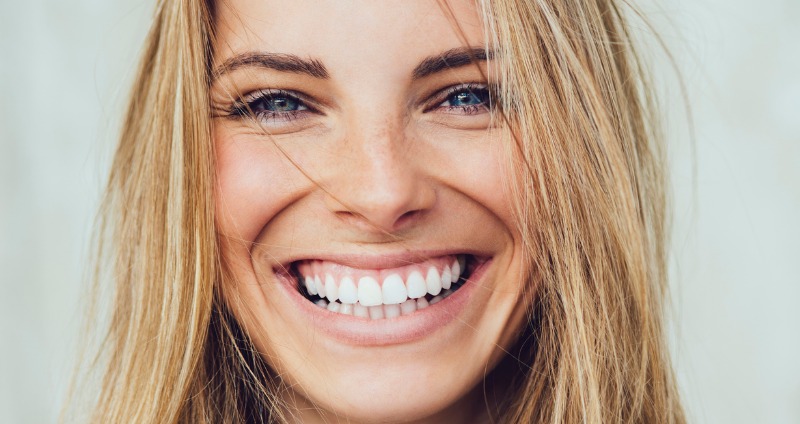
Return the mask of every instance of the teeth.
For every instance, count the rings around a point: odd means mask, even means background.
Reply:
[[[441,292],[442,288],[441,281],[439,274],[435,267],[431,267],[428,271],[426,278],[427,291],[432,295],[437,295]]]
[[[385,305],[383,306],[384,312],[384,317],[388,319],[391,318],[395,318],[400,316],[401,314],[401,309],[400,305],[396,304],[391,304],[393,305]]]
[[[325,286],[320,279],[319,276],[314,276],[314,282],[315,286],[317,289],[319,296],[324,298],[326,297],[326,293]]]
[[[372,306],[368,308],[369,312],[369,317],[374,320],[384,318],[384,309],[382,305],[377,305],[379,306]]]
[[[452,279],[451,270],[449,266],[445,266],[444,270],[442,271],[441,278],[441,283],[442,289],[446,290],[450,288],[451,287]]]
[[[395,305],[406,301],[408,297],[407,294],[407,290],[402,278],[397,274],[392,274],[384,279],[382,287],[382,296],[383,298],[382,303],[385,305]],[[398,311],[398,317],[399,315],[399,309]]]
[[[414,312],[418,309],[417,304],[418,301],[414,299],[410,299],[400,304],[400,311],[402,316],[408,315]]]
[[[374,320],[395,318],[412,314],[417,311],[424,309],[439,302],[452,295],[453,290],[445,290],[439,295],[433,297],[429,302],[425,298],[413,299],[409,299],[399,304],[376,305],[367,307],[359,303],[351,304],[343,304],[336,301],[329,302],[323,299],[318,300],[314,303],[319,307],[336,313]]]
[[[340,307],[338,312],[342,314],[349,315],[353,315],[354,313],[354,305],[350,304],[341,304],[341,307]]]
[[[455,283],[459,280],[461,273],[461,266],[458,260],[456,258],[453,263],[451,267],[451,279],[453,283]]]
[[[413,271],[409,276],[407,282],[408,297],[414,299],[421,298],[427,294],[427,286],[425,280],[419,272]]]
[[[455,289],[453,285],[459,282],[465,270],[466,261],[465,256],[459,255],[452,259],[449,265],[440,264],[428,266],[426,273],[419,268],[408,269],[408,275],[402,272],[380,273],[384,280],[380,282],[376,272],[367,272],[356,281],[352,275],[353,270],[348,271],[314,262],[301,268],[300,283],[309,295],[314,296],[311,300],[318,306],[333,312],[364,318],[376,319],[393,318],[412,314],[418,310],[424,309],[441,301],[452,294]]]
[[[369,318],[369,309],[366,307],[358,303],[353,306],[353,315],[357,317],[365,318]]]
[[[370,307],[383,304],[383,298],[381,288],[376,280],[371,277],[362,277],[358,283],[358,300],[362,305]],[[371,317],[372,313],[370,313]]]
[[[325,291],[327,295],[326,297],[332,302],[338,300],[339,294],[338,286],[335,281],[333,277],[328,273],[325,278]]]
[[[305,277],[305,286],[308,293],[312,295],[316,295],[318,294],[315,283],[311,277]]]
[[[355,285],[354,281],[349,277],[344,277],[341,281],[338,290],[339,299],[341,303],[346,304],[355,304],[358,300],[358,292]]]

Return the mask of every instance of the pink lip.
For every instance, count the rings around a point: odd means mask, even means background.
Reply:
[[[296,288],[296,281],[286,273],[275,273],[283,289],[279,291],[298,309],[301,317],[310,321],[310,325],[342,343],[361,346],[383,346],[413,342],[431,335],[446,326],[461,315],[469,303],[477,286],[476,281],[481,279],[492,260],[488,259],[478,265],[467,282],[458,290],[440,302],[409,315],[389,319],[371,320],[332,312],[317,306],[302,296]],[[391,264],[406,264],[410,262],[384,261],[365,257],[356,262],[364,268],[375,268],[376,263]],[[354,261],[348,261],[347,266],[354,266]],[[414,257],[419,258],[421,254],[417,253]],[[333,260],[328,257],[323,260]]]

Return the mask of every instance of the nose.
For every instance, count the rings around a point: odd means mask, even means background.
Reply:
[[[402,123],[393,124],[385,122],[381,125],[364,125],[364,121],[349,126],[335,160],[339,163],[334,167],[337,171],[329,180],[327,186],[328,191],[325,195],[327,208],[340,220],[363,231],[396,233],[412,226],[432,208],[436,201],[436,192],[430,181],[425,178],[425,162],[418,154],[411,138],[407,136]]]

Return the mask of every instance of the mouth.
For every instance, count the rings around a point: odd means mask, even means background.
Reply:
[[[295,288],[303,298],[317,307],[334,313],[372,320],[390,319],[414,314],[438,303],[455,293],[467,283],[474,272],[487,259],[468,254],[453,254],[435,257],[397,267],[376,269],[356,268],[332,261],[316,259],[306,259],[293,262],[285,268],[295,283]]]

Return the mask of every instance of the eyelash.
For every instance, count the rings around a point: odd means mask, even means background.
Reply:
[[[297,92],[277,89],[263,89],[248,94],[233,104],[229,112],[231,117],[249,117],[268,122],[289,122],[299,118],[309,113],[319,113],[303,99],[304,96]],[[448,87],[430,96],[426,102],[433,102],[433,105],[424,109],[425,114],[438,109],[450,114],[473,115],[493,109],[495,95],[490,86],[483,83],[466,83]],[[260,110],[259,103],[279,99],[294,103],[298,109],[286,111]],[[481,103],[466,105],[442,105],[452,100],[455,95],[466,94],[482,102]]]

